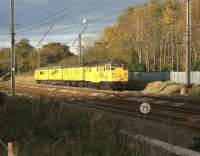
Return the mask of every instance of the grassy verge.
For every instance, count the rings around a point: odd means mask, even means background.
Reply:
[[[198,85],[194,85],[190,91],[190,95],[192,96],[196,96],[200,97],[200,85],[196,86]]]

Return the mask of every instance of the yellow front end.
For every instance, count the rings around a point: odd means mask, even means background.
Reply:
[[[123,67],[115,67],[117,68],[113,71],[112,72],[112,82],[117,82],[121,83],[128,82],[128,70],[123,69]]]
[[[128,82],[128,71],[126,68],[125,70],[122,64],[120,67],[119,67],[109,64],[104,64],[106,65],[101,65],[93,67],[85,67],[85,81],[89,82],[98,83],[104,82],[113,83],[124,83]]]

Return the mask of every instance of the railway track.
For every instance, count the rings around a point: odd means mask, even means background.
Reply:
[[[139,112],[139,107],[141,103],[142,102],[137,100],[144,97],[136,97],[134,100],[134,96],[131,100],[126,98],[105,98],[103,99],[99,97],[93,98],[76,98],[78,99],[72,101],[67,97],[66,96],[67,93],[59,91],[59,88],[55,88],[47,86],[31,85],[28,86],[24,85],[18,85],[17,88],[17,92],[24,95],[41,97],[45,96],[51,98],[59,97],[65,101],[66,101],[66,104],[75,105],[105,111],[107,111],[119,114],[126,115],[133,117],[141,118],[145,117]],[[172,100],[169,101],[169,103],[161,104],[160,105],[154,97],[153,97],[149,99],[149,103],[151,104],[151,113],[146,117],[148,121],[149,120],[161,122],[169,122],[169,121],[175,125],[183,126],[200,130],[200,108],[190,108],[182,106],[177,106],[171,105]],[[9,93],[9,89],[10,89],[9,85],[2,85],[1,84],[0,89]],[[176,102],[176,98],[174,101]]]
[[[154,120],[162,122],[168,122],[170,121],[176,125],[186,126],[188,127],[200,129],[200,125],[199,127],[200,121],[200,112],[196,112],[197,115],[195,116],[190,114],[192,113],[190,110],[189,114],[187,111],[182,112],[184,111],[181,109],[177,109],[170,112],[169,110],[167,111],[166,111],[161,107],[163,106],[156,107],[152,103],[152,110],[151,112],[146,118],[150,120]],[[140,113],[139,107],[141,103],[134,103],[134,105],[129,104],[131,103],[125,103],[122,99],[121,101],[117,100],[116,101],[104,100],[106,101],[96,100],[99,102],[90,101],[89,103],[95,105],[93,104],[100,106],[112,109],[113,110],[115,109],[120,110],[120,113],[124,112],[123,113],[123,114],[130,115],[136,117],[142,118],[144,117],[143,114]],[[88,100],[84,102],[86,103],[87,102],[88,103]]]

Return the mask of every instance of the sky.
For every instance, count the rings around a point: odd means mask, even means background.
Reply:
[[[83,34],[83,38],[97,38],[104,28],[114,24],[119,16],[127,6],[134,5],[142,4],[149,0],[16,0],[16,42],[20,41],[22,38],[26,38],[30,40],[30,43],[34,46],[38,45],[39,42],[46,33],[48,34],[41,43],[41,45],[45,44],[49,42],[59,42],[68,44],[71,48],[71,50],[75,52],[77,43],[76,41],[73,47],[72,44],[76,39],[78,35],[83,29],[86,26],[82,24],[84,17],[88,21],[92,21],[89,26]],[[6,47],[10,47],[10,0],[0,0],[0,48]],[[48,29],[50,32],[48,33]]]

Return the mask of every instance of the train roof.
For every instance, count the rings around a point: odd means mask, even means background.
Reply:
[[[80,67],[84,67],[84,64],[79,64],[77,65],[73,65],[59,66],[45,67],[41,67],[37,70],[44,70],[53,69],[66,68],[71,68]]]
[[[36,70],[42,70],[55,69],[62,68],[62,66],[54,66],[50,67],[41,67],[38,69]]]
[[[99,66],[109,64],[121,65],[122,64],[128,64],[124,61],[119,59],[117,59],[113,60],[104,62],[96,62],[85,64],[86,67]]]
[[[63,68],[68,68],[83,67],[87,67],[100,66],[108,64],[114,64],[116,65],[127,64],[126,62],[120,59],[116,59],[114,60],[103,62],[96,62],[81,64],[72,65],[60,66],[46,67],[42,67],[37,70],[41,70],[54,69]]]
[[[68,65],[62,67],[64,68],[71,68],[80,67],[84,67],[84,64],[78,64],[74,65]]]

